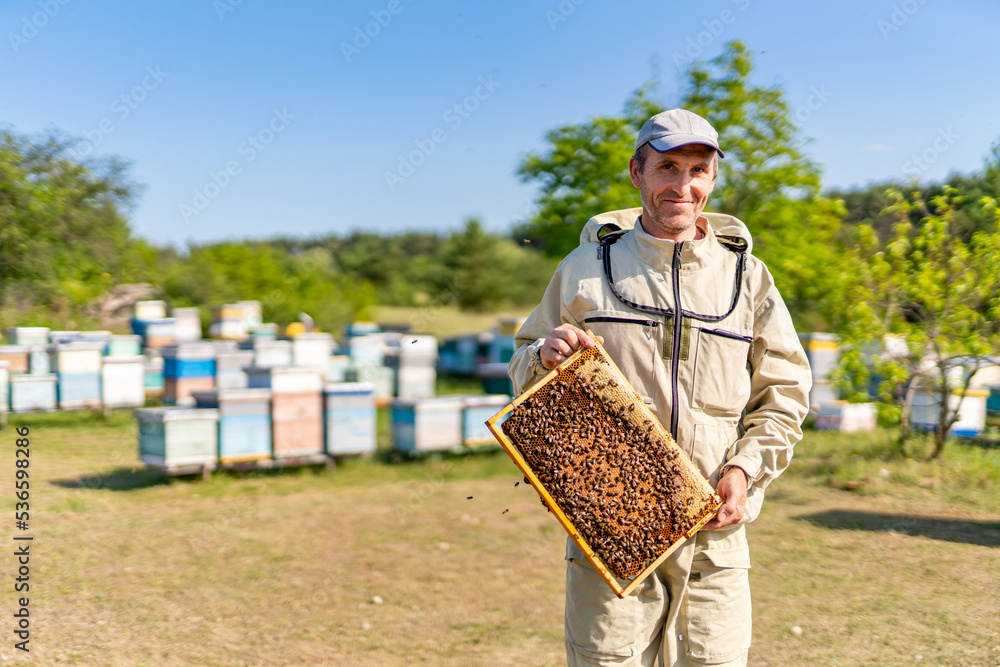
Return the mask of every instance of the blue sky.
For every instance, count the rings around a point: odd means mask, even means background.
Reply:
[[[78,0],[6,0],[0,7],[0,122],[24,133],[54,128],[85,140],[78,149],[132,160],[132,178],[145,186],[131,217],[135,233],[157,242],[178,244],[235,237],[379,230],[455,229],[466,216],[479,215],[490,229],[505,230],[530,210],[536,188],[519,182],[514,170],[524,154],[542,149],[545,131],[597,115],[617,114],[633,89],[654,78],[664,103],[676,102],[684,83],[683,64],[689,54],[710,59],[731,39],[742,39],[754,51],[757,83],[781,86],[799,119],[806,152],[823,167],[825,186],[846,186],[913,175],[925,181],[980,168],[990,146],[1000,138],[1000,93],[995,28],[1000,22],[1000,4],[992,0],[848,0],[837,3],[745,0],[687,3],[562,0],[499,3],[414,0],[368,0],[348,3],[245,0],[178,0],[169,3],[85,2]]]

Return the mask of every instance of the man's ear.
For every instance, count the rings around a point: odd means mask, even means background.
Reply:
[[[635,161],[635,157],[631,156],[629,163],[629,171],[632,183],[633,183],[634,187],[639,188],[641,183],[641,178]]]

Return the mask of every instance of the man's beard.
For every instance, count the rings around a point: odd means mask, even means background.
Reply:
[[[656,207],[651,199],[651,195],[643,187],[641,190],[641,198],[643,205],[645,211],[649,213],[651,220],[649,221],[651,230],[657,230],[672,235],[676,235],[682,233],[694,225],[698,217],[697,213],[693,214],[688,221],[678,223],[673,220],[668,221],[663,214],[661,210]]]

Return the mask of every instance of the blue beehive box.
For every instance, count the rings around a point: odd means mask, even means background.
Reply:
[[[218,426],[219,414],[216,409],[154,408],[134,410],[138,425],[139,451],[141,460],[152,466],[166,468],[200,465],[214,467],[218,456]]]
[[[462,447],[462,424],[463,398],[459,396],[421,399],[397,399],[392,402],[391,410],[393,443],[395,448],[404,451],[438,451]]]
[[[463,428],[463,445],[468,446],[476,446],[488,444],[498,444],[496,439],[485,423],[511,401],[510,396],[503,394],[497,395],[471,395],[464,397]]]
[[[218,410],[218,456],[220,463],[225,464],[260,460],[272,457],[272,425],[270,411],[271,393],[269,389],[219,389],[208,391],[197,391],[192,393],[198,408],[210,408]]]
[[[39,410],[55,410],[57,406],[56,377],[55,373],[47,375],[10,375],[10,403],[12,412],[25,412]]]
[[[324,392],[325,402],[325,441],[327,454],[332,455],[372,453],[376,448],[376,412],[374,392],[375,388],[372,383],[338,383],[326,385]]]

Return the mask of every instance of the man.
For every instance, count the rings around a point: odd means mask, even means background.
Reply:
[[[749,552],[744,525],[758,516],[766,486],[788,466],[806,412],[811,373],[789,316],[765,266],[750,254],[750,237],[742,223],[729,216],[703,212],[718,175],[718,134],[706,120],[686,110],[675,109],[652,116],[641,128],[629,167],[632,183],[640,190],[642,209],[598,215],[584,229],[582,245],[561,262],[542,300],[519,331],[510,373],[519,394],[580,348],[595,345],[585,330],[592,330],[635,389],[724,500],[714,520],[678,549],[626,599],[618,599],[571,540],[567,538],[566,643],[569,665],[745,665],[750,641]],[[597,229],[612,230],[598,240]]]

